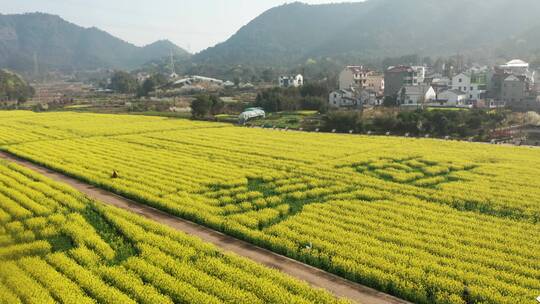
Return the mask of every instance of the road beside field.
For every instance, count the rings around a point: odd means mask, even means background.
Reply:
[[[362,304],[405,304],[409,302],[394,297],[365,286],[352,282],[332,274],[248,243],[186,220],[179,218],[145,205],[138,203],[105,190],[98,188],[62,174],[4,152],[0,150],[0,159],[9,160],[39,173],[52,179],[69,185],[91,198],[135,213],[175,229],[197,237],[218,247],[225,251],[232,252],[272,268],[278,269],[291,276],[309,283],[314,287],[323,288],[340,297],[347,298]]]

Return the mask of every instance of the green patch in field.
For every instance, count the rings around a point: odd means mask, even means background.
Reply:
[[[283,112],[271,113],[267,114],[266,118],[262,119],[255,120],[248,122],[248,125],[259,126],[263,127],[268,128],[274,127],[282,129],[288,128],[289,129],[298,129],[302,128],[306,129],[313,125],[313,121],[318,119],[318,111],[293,111],[291,112]]]
[[[281,180],[273,181],[266,181],[261,178],[248,178],[248,183],[244,188],[226,187],[218,185],[210,185],[208,195],[213,196],[219,195],[221,199],[222,214],[229,219],[237,222],[250,228],[262,230],[278,224],[302,212],[303,208],[307,205],[323,201],[327,194],[316,196],[309,196],[303,191],[283,191],[283,187],[275,184]]]
[[[115,258],[109,264],[118,264],[126,260],[130,257],[137,255],[137,251],[129,239],[128,239],[117,229],[108,222],[101,213],[101,212],[94,207],[89,205],[81,214],[91,226],[92,225],[98,234],[116,253]]]
[[[445,183],[459,181],[459,172],[469,171],[475,168],[475,166],[465,165],[459,165],[451,163],[428,160],[418,157],[414,158],[398,159],[386,158],[382,158],[375,160],[357,163],[350,166],[358,172],[388,181],[397,183],[406,184],[419,187],[431,188],[435,188]]]
[[[73,241],[70,237],[63,234],[60,234],[46,239],[52,247],[52,252],[61,252],[68,251],[74,247]]]
[[[257,191],[262,193],[265,197],[273,195],[275,195],[275,193],[267,184],[263,179],[257,178],[249,178],[248,181],[248,191]]]

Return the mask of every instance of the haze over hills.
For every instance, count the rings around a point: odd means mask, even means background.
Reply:
[[[343,58],[338,65],[352,61],[375,60],[412,54],[427,56],[468,55],[476,59],[520,57],[526,59],[535,55],[540,59],[540,20],[536,17],[540,8],[540,0],[369,0],[364,2],[312,5],[297,2],[272,8],[253,20],[226,41],[192,56],[187,52],[166,39],[140,48],[96,28],[84,28],[66,21],[57,16],[40,13],[17,15],[0,15],[0,67],[23,72],[34,71],[35,56],[40,70],[58,69],[67,71],[102,68],[135,69],[149,62],[160,62],[167,66],[169,53],[173,50],[178,60],[194,64],[183,64],[184,67],[253,66],[289,67],[296,64],[305,63],[308,58]]]
[[[202,63],[264,64],[290,64],[300,62],[312,57],[335,56],[355,56],[359,58],[369,58],[401,55],[415,53],[426,55],[448,55],[457,53],[486,56],[512,56],[516,51],[515,44],[509,43],[515,39],[520,41],[519,53],[538,51],[538,42],[530,38],[537,33],[534,29],[540,27],[540,21],[537,17],[537,13],[540,9],[540,0],[451,0],[369,0],[365,2],[316,5],[297,3],[283,5],[267,11],[242,28],[229,39],[194,56],[194,61]]]
[[[58,16],[40,13],[17,15],[0,15],[0,66],[23,72],[34,71],[34,57],[37,58],[39,68],[43,70],[57,69],[67,71],[78,69],[117,68],[128,69],[137,67],[151,60],[168,56],[172,50],[176,56],[188,57],[189,53],[167,40],[158,41],[144,47],[139,47],[124,41],[94,27],[90,28],[84,28],[66,21]]]

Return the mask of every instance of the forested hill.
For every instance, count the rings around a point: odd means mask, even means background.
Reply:
[[[0,69],[0,102],[5,101],[24,101],[30,98],[34,95],[35,91],[23,78],[16,74],[8,70]]]
[[[540,1],[533,0],[369,0],[365,2],[316,5],[295,3],[279,6],[267,11],[242,28],[227,41],[195,55],[194,60],[201,63],[212,63],[257,64],[262,65],[277,64],[284,65],[322,56],[352,56],[370,58],[402,55],[416,53],[427,55],[446,55],[459,53],[486,56],[512,56],[516,51],[514,38],[521,42],[519,52],[535,52],[538,48],[538,42],[528,38],[540,24],[537,14],[540,9]]]
[[[187,52],[169,41],[159,41],[144,47],[139,47],[124,41],[96,28],[84,28],[68,22],[57,16],[40,13],[17,15],[0,15],[0,67],[7,68],[22,72],[34,71],[34,58],[38,59],[38,67],[42,70],[58,69],[67,71],[77,69],[116,68],[128,69],[137,67],[148,61],[170,55],[171,50],[178,56],[190,56]]]

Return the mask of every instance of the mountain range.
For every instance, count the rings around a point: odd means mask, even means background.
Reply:
[[[36,67],[41,70],[55,70],[70,71],[82,69],[112,68],[123,69],[130,69],[135,68],[151,60],[169,56],[172,50],[175,56],[188,57],[189,53],[167,40],[162,40],[143,47],[139,47],[115,37],[97,28],[84,28],[66,21],[58,16],[40,13],[29,13],[31,14],[8,15],[0,15],[0,67],[7,68],[22,72],[33,71]]]
[[[540,45],[540,20],[537,14],[540,10],[540,0],[368,0],[364,2],[315,5],[299,3],[286,4],[267,11],[242,28],[228,40],[195,55],[193,61],[201,63],[257,64],[267,65],[276,64],[288,65],[305,61],[310,58],[345,56],[354,56],[358,58],[379,58],[412,54],[419,54],[427,56],[442,56],[460,54],[482,57],[482,56],[501,57],[538,52]]]
[[[362,2],[310,5],[297,2],[272,8],[248,23],[226,41],[192,56],[166,39],[143,47],[138,47],[96,28],[84,28],[68,22],[57,16],[39,13],[16,15],[0,15],[0,67],[21,71],[33,71],[36,60],[38,68],[68,70],[106,68],[135,69],[148,62],[159,62],[166,67],[171,49],[184,67],[214,70],[219,67],[289,67],[324,58],[341,58],[338,65],[348,62],[360,62],[413,54],[424,56],[446,56],[460,54],[476,59],[495,58],[508,59],[515,57],[540,60],[540,20],[537,15],[540,10],[540,0],[369,0]]]

